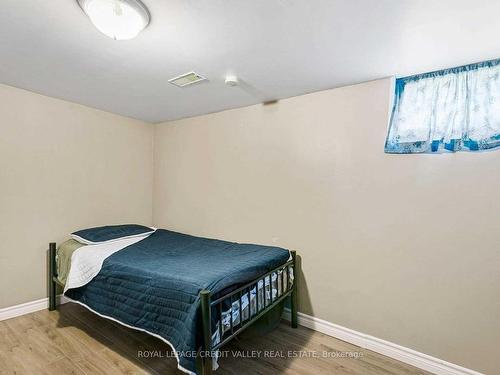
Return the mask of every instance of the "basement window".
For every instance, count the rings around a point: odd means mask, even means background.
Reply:
[[[485,150],[500,147],[500,59],[402,78],[396,79],[394,102],[385,147],[385,153],[426,153]]]

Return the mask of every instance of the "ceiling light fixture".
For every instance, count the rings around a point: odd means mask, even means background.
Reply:
[[[147,27],[150,21],[150,14],[144,4],[139,0],[77,0],[80,6],[90,19],[96,28],[104,34],[113,39],[118,40],[126,40],[134,38],[143,30]]]

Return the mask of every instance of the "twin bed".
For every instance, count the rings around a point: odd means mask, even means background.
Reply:
[[[55,242],[49,245],[50,275],[49,309],[53,311],[56,307],[56,284],[64,286],[64,295],[73,302],[79,303],[100,316],[114,320],[128,327],[143,331],[159,338],[170,345],[177,359],[179,369],[190,374],[211,374],[217,367],[218,350],[224,345],[268,312],[280,305],[285,298],[291,297],[291,325],[297,327],[297,308],[295,266],[295,252],[275,247],[239,243],[197,237],[161,229],[153,229],[134,225],[93,228],[72,234],[74,239],[66,242],[57,249]]]

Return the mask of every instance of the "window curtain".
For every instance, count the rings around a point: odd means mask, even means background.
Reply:
[[[434,72],[402,78],[396,80],[394,101],[385,149],[386,153],[424,153],[486,150],[500,147],[500,59]]]

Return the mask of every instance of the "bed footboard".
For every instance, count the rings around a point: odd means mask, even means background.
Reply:
[[[199,354],[199,362],[202,375],[212,375],[213,359],[217,350],[239,334],[285,299],[290,296],[291,308],[291,324],[292,328],[297,328],[297,297],[296,252],[291,250],[291,260],[281,265],[255,280],[214,300],[209,290],[200,291],[201,316],[203,335],[202,345]],[[217,342],[213,343],[212,314],[212,309],[218,312],[219,321],[215,333],[219,338]],[[226,312],[226,318],[229,314],[229,328],[225,329],[223,322],[224,318],[223,306],[229,302],[229,313]],[[245,318],[243,307],[246,299],[248,311]],[[276,288],[276,297],[274,293],[274,284]],[[255,298],[252,302],[252,292]],[[234,316],[239,317],[235,322]],[[268,285],[270,290],[265,290]],[[252,306],[253,301],[256,306]]]

